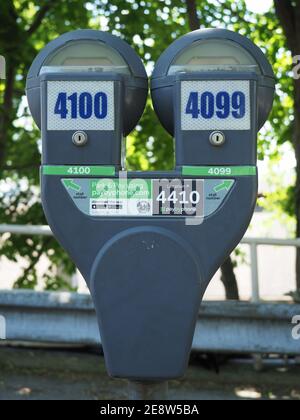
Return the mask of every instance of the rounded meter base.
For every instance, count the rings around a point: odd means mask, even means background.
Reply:
[[[93,265],[91,290],[97,313],[108,373],[112,376],[126,378],[134,380],[153,381],[182,377],[187,366],[201,298],[200,283],[200,271],[191,247],[185,241],[166,229],[145,227],[127,229],[113,238],[99,253]]]

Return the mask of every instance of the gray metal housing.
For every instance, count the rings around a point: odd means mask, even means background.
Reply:
[[[257,108],[258,106],[258,76],[255,72],[250,73],[236,72],[223,72],[212,72],[206,73],[202,72],[184,73],[179,73],[175,75],[172,88],[174,124],[175,130],[175,144],[176,166],[180,167],[185,165],[192,166],[198,166],[219,165],[223,166],[248,165],[252,165],[256,166],[257,156],[257,142],[258,120]],[[185,81],[196,81],[198,80],[211,81],[217,80],[225,81],[236,80],[249,80],[250,90],[251,130],[223,130],[226,137],[226,141],[222,146],[218,147],[213,146],[209,140],[212,130],[181,130],[181,83]],[[158,90],[158,95],[165,95]]]
[[[258,117],[258,130],[262,127],[266,120],[272,107],[275,83],[275,78],[273,70],[270,64],[261,50],[247,38],[237,33],[224,29],[201,29],[189,33],[176,40],[162,53],[155,66],[151,79],[151,94],[155,111],[164,128],[172,135],[174,135],[174,92],[173,88],[176,80],[176,75],[168,75],[169,68],[174,60],[181,52],[192,44],[200,40],[223,39],[229,40],[239,45],[254,57],[260,70],[261,75],[258,75],[257,109]]]
[[[131,132],[140,118],[144,109],[147,97],[148,89],[148,81],[146,72],[142,61],[132,48],[124,41],[110,33],[93,30],[76,30],[64,34],[47,44],[34,60],[29,70],[26,83],[26,93],[31,113],[38,127],[41,128],[41,115],[40,92],[41,81],[40,80],[40,72],[41,68],[48,57],[71,41],[93,40],[100,41],[107,44],[118,52],[124,59],[127,63],[131,72],[131,76],[122,75],[124,82],[124,91],[122,108],[126,117],[123,122],[123,126],[122,131],[125,136]]]
[[[40,87],[41,119],[42,141],[42,164],[58,165],[77,164],[81,165],[85,164],[90,165],[110,165],[121,166],[121,158],[122,136],[124,116],[130,120],[129,113],[124,112],[124,82],[123,75],[114,73],[99,73],[93,72],[89,74],[85,73],[63,73],[43,74],[39,77]],[[64,81],[68,82],[73,81],[114,81],[114,101],[115,107],[114,111],[115,117],[114,126],[114,130],[106,131],[101,131],[101,136],[98,130],[86,130],[88,141],[84,147],[77,147],[72,141],[73,130],[62,131],[58,130],[47,130],[47,90],[49,81]]]
[[[220,266],[241,240],[250,222],[256,202],[257,184],[257,176],[229,177],[237,182],[219,210],[204,220],[201,225],[187,227],[184,217],[87,217],[79,211],[71,200],[62,184],[61,179],[67,177],[41,175],[41,182],[43,207],[48,222],[56,238],[75,263],[84,277],[91,292],[97,315],[108,373],[112,376],[136,380],[149,381],[164,380],[183,376],[187,367],[200,304],[205,291],[212,277]],[[182,178],[180,172],[173,171],[168,173],[128,173],[129,178]],[[240,161],[236,155],[236,165]]]

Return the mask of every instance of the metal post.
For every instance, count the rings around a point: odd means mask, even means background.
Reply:
[[[257,246],[258,245],[254,242],[250,244],[251,269],[251,274],[252,292],[251,301],[254,303],[258,303],[260,299],[259,286],[258,262]],[[263,359],[261,354],[253,354],[253,358],[254,370],[260,373],[263,369]]]
[[[168,381],[160,382],[148,382],[128,381],[128,400],[168,400]]]
[[[257,244],[253,242],[253,243],[250,244],[250,248],[251,266],[251,273],[252,291],[252,295],[251,300],[256,303],[260,301],[259,285],[258,272],[258,263],[257,248]]]

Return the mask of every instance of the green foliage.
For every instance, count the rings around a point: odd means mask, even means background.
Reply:
[[[86,2],[82,0],[70,0],[63,2],[56,0],[31,1],[27,0],[8,0],[0,2],[0,52],[6,57],[7,65],[7,77],[10,71],[14,72],[11,108],[4,105],[5,98],[4,83],[0,88],[0,116],[9,113],[11,122],[6,126],[0,125],[0,132],[5,138],[5,153],[0,166],[0,175],[2,180],[0,198],[0,223],[29,224],[47,224],[40,203],[39,191],[37,187],[39,183],[40,146],[40,132],[33,124],[24,100],[24,95],[26,75],[33,59],[41,48],[47,43],[62,33],[70,30],[88,26],[91,15],[85,6]],[[22,274],[14,286],[18,288],[34,288],[37,283],[37,265],[42,254],[46,254],[50,262],[50,266],[45,274],[46,289],[70,288],[57,274],[55,268],[58,264],[66,275],[74,273],[74,266],[61,248],[53,238],[43,237],[30,237],[18,235],[12,235],[0,242],[0,253],[13,261],[23,258],[27,262]]]
[[[269,185],[269,191],[265,192],[264,196],[259,198],[258,203],[261,207],[271,212],[273,217],[269,219],[270,226],[275,219],[280,221],[287,228],[292,236],[295,229],[295,215],[296,211],[295,200],[295,187],[293,177],[286,177],[285,168],[282,168],[281,161],[281,157],[276,155],[269,162],[268,173],[265,178],[265,182]],[[293,182],[291,186],[290,182]]]
[[[5,154],[0,159],[1,192],[0,199],[0,223],[39,224],[46,223],[41,207],[38,187],[40,158],[40,132],[33,124],[24,100],[24,92],[26,75],[33,58],[44,45],[64,32],[80,28],[107,30],[123,38],[134,47],[143,60],[150,75],[155,62],[164,49],[175,39],[189,31],[186,3],[182,0],[120,0],[113,2],[106,0],[69,0],[65,2],[57,0],[5,0],[0,3],[0,53],[6,57],[8,69],[13,72],[12,106],[4,108],[4,84],[0,85],[0,117],[6,113],[10,122],[6,127],[0,125],[0,134],[5,137]],[[259,143],[259,155],[261,159],[266,156],[271,160],[278,158],[278,145],[292,141],[293,107],[293,85],[288,73],[291,69],[291,57],[285,45],[285,39],[273,9],[264,15],[258,15],[248,12],[244,0],[207,0],[196,2],[201,27],[226,27],[249,37],[264,49],[273,65],[278,78],[277,94],[270,122],[261,133]],[[53,238],[11,235],[0,242],[0,253],[15,262],[21,257],[28,262],[23,273],[16,283],[16,287],[34,288],[37,282],[37,264],[42,254],[46,254],[50,262],[49,268],[44,275],[46,289],[53,290],[69,287],[64,275],[71,275],[75,268],[68,257]],[[159,123],[149,98],[145,112],[139,124],[127,139],[127,167],[131,170],[164,170],[172,168],[174,164],[173,140],[164,130]],[[285,195],[277,199],[278,209],[293,215],[292,190],[289,186],[285,191]]]
[[[297,291],[293,291],[285,295],[291,297],[293,299],[294,303],[298,303],[299,305],[300,301],[300,292],[298,289]]]
[[[233,261],[233,267],[236,268],[240,265],[247,264],[248,264],[246,252],[239,246],[234,250],[234,251],[231,256],[231,257]]]

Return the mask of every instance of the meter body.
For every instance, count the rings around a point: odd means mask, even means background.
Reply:
[[[147,77],[143,64],[132,48],[115,36],[97,31],[81,30],[63,35],[46,46],[35,59],[28,74],[26,91],[31,112],[42,133],[42,153],[41,182],[43,207],[49,224],[55,236],[70,256],[86,280],[95,305],[108,372],[111,376],[140,381],[157,381],[183,376],[187,365],[200,303],[211,278],[239,242],[247,228],[253,213],[257,192],[256,137],[271,108],[274,89],[274,76],[271,68],[261,51],[247,39],[228,31],[213,30],[195,31],[174,42],[159,58],[151,78],[151,91],[154,108],[163,126],[175,137],[176,153],[176,169],[166,172],[124,172],[123,161],[124,139],[135,126],[143,112],[147,96]]]

